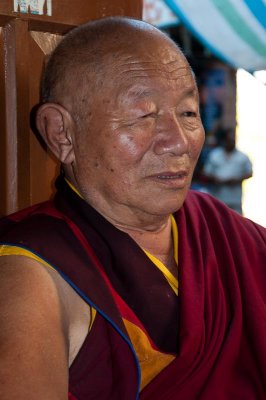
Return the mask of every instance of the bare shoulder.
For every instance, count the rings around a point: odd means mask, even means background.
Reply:
[[[42,266],[36,261],[22,256],[2,256],[0,260],[0,370],[1,400],[23,399],[67,399],[68,385],[68,370],[71,347],[77,347],[76,353],[84,340],[84,335],[81,334],[82,340],[73,342],[73,332],[79,332],[82,324],[79,320],[83,321],[84,328],[89,318],[89,311],[74,292],[57,273]],[[73,319],[73,315],[77,312],[78,316]],[[70,345],[70,337],[74,345]],[[73,308],[69,304],[73,304]]]

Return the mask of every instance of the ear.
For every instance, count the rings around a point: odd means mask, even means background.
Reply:
[[[65,164],[71,164],[74,160],[75,157],[72,143],[72,139],[74,123],[72,118],[68,111],[63,107],[57,104],[49,103],[41,105],[37,112],[36,119],[36,125],[42,137],[50,149],[56,157],[58,159]]]

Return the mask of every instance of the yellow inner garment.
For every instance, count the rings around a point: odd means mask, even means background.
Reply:
[[[133,346],[137,356],[139,362],[141,373],[141,380],[140,391],[150,382],[166,367],[175,359],[175,355],[171,354],[164,353],[157,350],[152,347],[148,338],[145,332],[137,326],[131,322],[123,318],[124,323]]]
[[[0,248],[0,256],[8,256],[13,255],[24,256],[33,259],[37,261],[41,264],[54,270],[55,270],[50,264],[39,257],[35,254],[30,251],[25,249],[18,246],[1,245]]]
[[[178,294],[178,281],[175,277],[163,263],[158,259],[150,253],[144,249],[143,249],[145,253],[151,260],[155,265],[163,274],[167,280],[169,284],[177,296]],[[172,232],[174,247],[174,258],[176,262],[176,265],[178,265],[178,231],[176,222],[173,216],[171,214],[171,220]]]

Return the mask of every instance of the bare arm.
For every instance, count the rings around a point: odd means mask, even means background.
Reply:
[[[242,180],[249,179],[251,176],[252,178],[252,173],[248,173],[240,177],[234,178],[225,179],[212,175],[205,175],[209,183],[220,184],[225,184],[229,185],[240,184],[244,181]]]
[[[45,268],[40,268],[37,262],[20,256],[0,257],[0,386],[1,400],[45,400],[66,400],[68,391],[68,319],[61,302],[55,282]]]

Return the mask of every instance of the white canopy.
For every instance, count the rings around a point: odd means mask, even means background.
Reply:
[[[216,56],[235,68],[242,68],[252,72],[256,70],[266,70],[266,0],[163,0],[166,4],[178,17],[182,22],[198,40]]]
[[[148,22],[153,25],[159,28],[165,28],[179,24],[179,20],[175,13],[171,10],[163,0],[143,0],[143,20]]]

